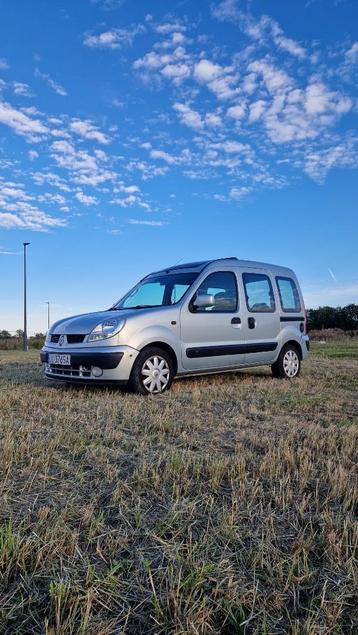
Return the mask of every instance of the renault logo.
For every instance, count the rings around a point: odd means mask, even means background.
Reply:
[[[58,342],[59,346],[62,346],[63,345],[65,340],[65,336],[63,335],[61,335]]]

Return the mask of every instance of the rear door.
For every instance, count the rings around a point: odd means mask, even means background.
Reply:
[[[214,368],[222,368],[244,364],[245,360],[245,354],[242,348],[241,319],[239,312],[239,296],[236,272],[232,271],[218,271],[206,274],[199,281],[190,298],[184,303],[181,312],[182,365],[186,370],[204,370]],[[195,308],[193,301],[197,294],[209,294],[214,296],[216,305],[203,308]]]
[[[240,282],[242,288],[244,301],[241,314],[242,322],[242,336],[246,346],[246,357],[245,362],[248,364],[269,363],[276,357],[280,327],[280,322],[277,299],[275,295],[273,280],[268,270],[250,268],[242,271]]]

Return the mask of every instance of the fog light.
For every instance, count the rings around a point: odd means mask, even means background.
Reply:
[[[92,368],[92,375],[95,377],[101,377],[103,373],[103,370],[100,368],[95,366],[93,367]]]

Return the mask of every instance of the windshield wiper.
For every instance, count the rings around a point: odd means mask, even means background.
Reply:
[[[150,308],[155,308],[159,306],[164,306],[162,305],[134,305],[136,306],[124,307],[119,307],[113,306],[106,310],[110,311],[127,310],[139,309]]]

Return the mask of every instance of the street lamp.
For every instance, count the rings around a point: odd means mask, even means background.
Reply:
[[[47,304],[47,330],[49,330],[50,326],[50,302],[48,301],[44,303]]]
[[[26,265],[26,247],[31,244],[29,242],[25,242],[23,243],[24,253],[24,318],[23,341],[23,349],[24,351],[28,351],[27,331],[27,288]]]

